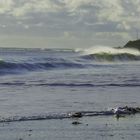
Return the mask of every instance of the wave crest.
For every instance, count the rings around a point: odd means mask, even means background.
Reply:
[[[0,74],[15,73],[19,72],[22,73],[20,72],[30,71],[45,70],[54,69],[69,68],[81,68],[85,67],[80,63],[72,62],[42,62],[36,63],[38,62],[34,63],[20,62],[19,63],[11,62],[1,61],[0,64]]]
[[[93,59],[97,61],[131,61],[140,60],[140,51],[135,49],[123,48],[119,48],[103,47],[99,46],[95,48],[92,48],[84,50],[83,54],[83,58],[89,59]]]

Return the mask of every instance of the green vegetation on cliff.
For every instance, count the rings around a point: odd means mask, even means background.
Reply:
[[[126,48],[132,48],[140,50],[140,39],[138,40],[130,41],[123,47]]]

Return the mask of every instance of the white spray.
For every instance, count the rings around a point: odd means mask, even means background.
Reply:
[[[133,55],[140,56],[140,51],[136,49],[126,48],[114,48],[116,47],[112,48],[114,47],[104,46],[96,46],[86,49],[83,51],[84,55],[93,54],[99,54],[103,53],[114,54],[124,54],[125,53]]]

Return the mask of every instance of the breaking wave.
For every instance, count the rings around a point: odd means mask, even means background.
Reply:
[[[84,50],[83,52],[83,56],[81,56],[85,59],[92,59],[96,61],[134,61],[138,60],[136,61],[140,60],[140,51],[135,49],[125,48],[114,48],[102,46],[103,47],[99,46],[96,46],[96,47]]]
[[[63,69],[84,68],[103,66],[103,63],[98,63],[98,62],[102,62],[107,61],[107,62],[124,61],[139,61],[140,59],[140,51],[132,49],[116,48],[107,47],[95,46],[95,47],[88,49],[83,50],[81,49],[69,49],[39,50],[14,50],[16,49],[10,50],[3,50],[0,54],[1,54],[0,65],[0,75],[23,73],[31,71],[46,70]],[[96,62],[97,62],[97,63],[93,63]]]
[[[19,73],[17,72],[21,73],[27,71],[45,70],[55,69],[68,68],[83,68],[84,66],[83,64],[74,62],[42,62],[36,63],[35,61],[35,63],[19,62],[20,63],[12,62],[8,62],[1,60],[0,63],[0,74],[15,73]]]

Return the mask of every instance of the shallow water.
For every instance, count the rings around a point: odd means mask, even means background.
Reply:
[[[73,111],[103,111],[116,106],[140,106],[139,94],[140,88],[140,61],[138,60],[139,56],[137,55],[137,59],[131,56],[128,60],[129,55],[116,58],[117,56],[110,61],[104,57],[98,59],[89,54],[88,58],[83,52],[76,52],[73,50],[41,50],[31,49],[27,50],[21,49],[0,49],[0,76],[0,120],[12,119],[14,116],[31,118],[33,116],[39,116],[51,114],[58,115]],[[119,122],[113,117],[86,117],[82,118],[82,125],[74,126],[70,123],[74,120],[68,119],[61,120],[59,119],[54,120],[19,122],[1,123],[1,130],[0,135],[1,139],[7,139],[11,137],[13,139],[18,139],[21,137],[25,139],[38,139],[42,140],[47,138],[50,139],[100,139],[132,139],[132,136],[139,140],[138,129],[139,131],[139,115],[134,117],[122,118]],[[32,137],[28,136],[28,127],[34,129]],[[16,134],[18,130],[20,134]],[[10,133],[7,136],[6,133]]]

